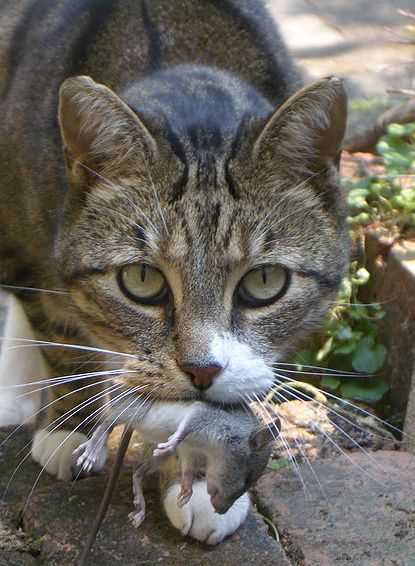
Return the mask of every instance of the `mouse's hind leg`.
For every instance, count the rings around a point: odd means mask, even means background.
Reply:
[[[189,502],[191,498],[193,493],[194,463],[191,452],[187,450],[180,449],[179,454],[180,463],[181,467],[181,481],[180,485],[181,489],[178,495],[177,500],[178,507],[182,507]]]
[[[141,525],[145,518],[145,510],[146,506],[143,491],[143,481],[145,476],[148,472],[149,468],[148,464],[144,462],[137,468],[133,475],[133,491],[134,497],[133,502],[135,510],[131,512],[128,516],[133,526],[137,528]]]

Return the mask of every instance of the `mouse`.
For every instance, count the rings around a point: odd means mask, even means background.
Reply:
[[[164,442],[159,443],[152,454],[156,457],[166,456],[176,452],[181,466],[181,490],[178,496],[178,505],[183,507],[192,497],[192,486],[194,474],[199,468],[200,459],[205,462],[207,486],[212,505],[217,513],[223,514],[227,512],[233,503],[257,481],[264,471],[272,451],[272,442],[279,434],[281,427],[279,419],[275,417],[272,426],[268,427],[261,423],[252,411],[240,406],[225,407],[202,402],[194,402],[181,421],[175,432]]]
[[[181,488],[178,498],[178,505],[183,506],[191,500],[193,476],[204,467],[206,471],[207,487],[212,505],[217,513],[226,513],[233,503],[255,483],[265,470],[272,448],[272,440],[276,439],[281,428],[279,419],[276,415],[271,426],[263,425],[249,408],[240,406],[226,406],[198,401],[186,403],[171,402],[166,411],[166,403],[161,407],[156,404],[131,411],[127,407],[119,409],[116,417],[110,415],[99,425],[90,439],[78,447],[74,454],[78,468],[87,472],[91,470],[96,459],[105,448],[108,435],[117,424],[126,423],[109,480],[99,510],[79,564],[83,566],[107,510],[133,429],[139,430],[145,443],[153,444],[154,448],[146,453],[133,474],[134,511],[128,514],[133,526],[139,528],[145,517],[145,500],[142,486],[144,478],[150,473],[157,471],[162,459],[176,452],[181,468]]]

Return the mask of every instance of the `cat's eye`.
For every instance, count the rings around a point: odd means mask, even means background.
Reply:
[[[250,271],[242,278],[237,290],[237,295],[240,302],[244,305],[252,308],[269,305],[282,296],[285,292],[288,286],[289,280],[289,274],[287,270],[281,266],[277,265],[264,265]]]
[[[133,264],[125,266],[119,271],[118,279],[121,290],[131,299],[137,302],[150,305],[154,305],[162,303],[168,297],[168,287],[165,279],[162,273],[158,270],[144,263],[140,264]]]

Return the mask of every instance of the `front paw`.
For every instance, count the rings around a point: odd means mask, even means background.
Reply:
[[[177,498],[180,492],[180,484],[173,484],[167,491],[163,502],[166,513],[173,526],[179,530],[184,535],[188,535],[200,541],[211,545],[215,545],[219,543],[228,536],[234,533],[245,520],[249,510],[250,502],[248,494],[243,494],[224,515],[220,515],[216,513],[211,503],[207,490],[206,481],[196,482],[193,486],[193,496],[189,502],[182,507],[178,505]]]
[[[35,433],[32,445],[32,457],[37,462],[49,473],[55,476],[59,479],[67,481],[71,480],[76,474],[74,451],[82,444],[88,441],[88,438],[83,434],[77,431],[73,431],[61,430],[50,433],[45,429],[41,429]],[[95,471],[102,468],[105,462],[102,457],[96,460],[94,467]]]

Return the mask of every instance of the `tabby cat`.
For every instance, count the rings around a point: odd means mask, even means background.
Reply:
[[[32,451],[34,459],[62,479],[72,478],[72,452],[94,423],[109,395],[138,402],[200,399],[234,404],[261,397],[274,382],[274,368],[321,319],[334,297],[348,258],[345,200],[337,184],[337,169],[346,116],[346,99],[341,79],[327,78],[304,87],[264,3],[258,0],[2,0],[0,11],[1,124],[0,133],[0,283],[14,294],[26,338],[32,331],[42,346],[43,358],[30,348],[39,342],[25,342],[20,349],[3,349],[1,384],[18,380],[16,358],[29,360],[24,380],[73,375],[49,383],[47,405],[38,416]],[[190,504],[177,508],[177,471],[172,460],[163,471],[163,504],[172,523],[184,533],[214,544],[237,529],[249,509],[246,493],[224,516],[214,514],[203,479],[197,484]],[[0,425],[22,420],[25,404],[2,393]]]

